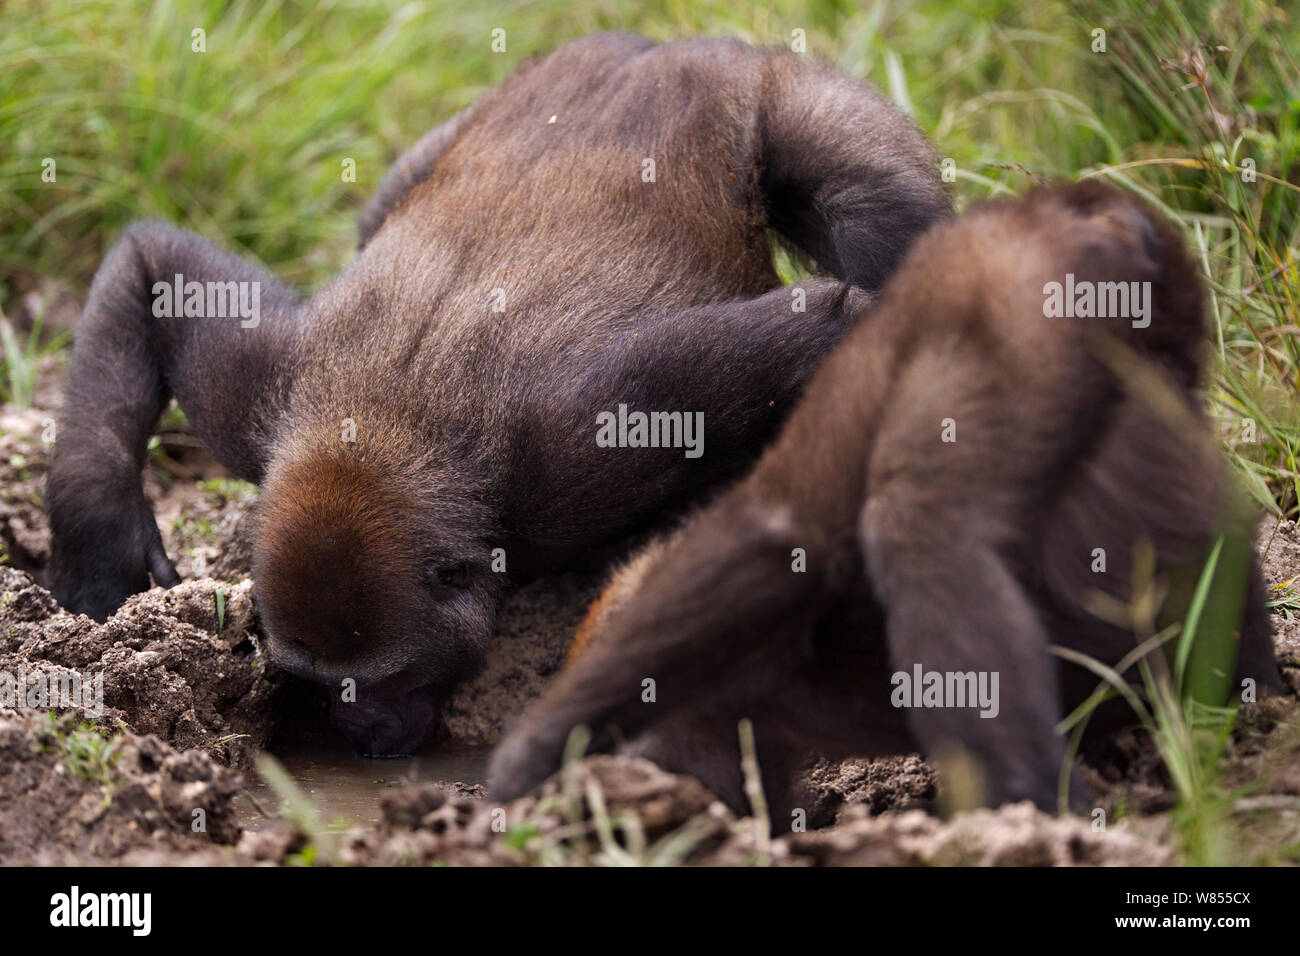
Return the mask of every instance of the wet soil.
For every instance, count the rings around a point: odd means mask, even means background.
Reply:
[[[437,784],[463,797],[480,797],[490,748],[449,749],[444,745],[431,745],[418,755],[399,759],[359,758],[347,743],[340,739],[296,746],[284,754],[280,763],[306,795],[315,803],[321,819],[336,828],[379,826],[383,818],[379,804],[390,792],[424,784]],[[273,789],[254,775],[235,809],[241,827],[254,832],[274,825],[279,798]]]
[[[166,428],[145,480],[167,547],[185,582],[137,596],[104,625],[61,610],[39,583],[50,540],[41,505],[58,368],[43,371],[34,409],[0,408],[0,672],[52,675],[103,673],[103,710],[0,709],[0,863],[225,864],[488,864],[645,862],[800,865],[929,864],[1159,865],[1182,861],[1172,789],[1151,743],[1136,733],[1118,734],[1086,771],[1110,825],[1098,830],[1096,819],[1050,817],[1024,805],[938,816],[936,771],[915,755],[815,764],[807,774],[809,830],[769,839],[761,822],[735,818],[697,783],[631,757],[589,757],[534,795],[501,807],[483,797],[486,749],[557,671],[572,632],[598,587],[598,577],[570,575],[534,582],[508,595],[484,670],[459,688],[445,709],[441,731],[423,754],[404,760],[361,760],[327,727],[315,694],[278,671],[263,652],[247,556],[255,490],[230,481],[179,426]],[[1295,863],[1300,859],[1300,710],[1288,697],[1246,707],[1222,763],[1224,786],[1238,792],[1228,816],[1243,862]],[[1300,620],[1291,609],[1300,573],[1300,529],[1290,523],[1262,528],[1259,544],[1275,612],[1278,654],[1291,687],[1300,691]],[[273,754],[291,782],[287,785],[256,760]]]

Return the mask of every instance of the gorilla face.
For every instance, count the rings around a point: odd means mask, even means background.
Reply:
[[[448,691],[476,665],[492,632],[503,576],[490,570],[488,543],[468,528],[466,511],[407,492],[401,482],[371,460],[350,461],[338,454],[283,467],[265,487],[255,550],[255,577],[270,656],[285,669],[320,686],[329,700],[333,720],[363,755],[392,756],[412,753],[428,735]]]

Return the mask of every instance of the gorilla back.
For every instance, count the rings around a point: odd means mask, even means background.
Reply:
[[[147,441],[167,400],[176,398],[202,441],[234,474],[263,485],[253,564],[259,602],[272,656],[288,669],[327,686],[357,681],[356,703],[337,703],[337,720],[365,753],[406,753],[424,737],[444,692],[476,663],[491,630],[505,575],[562,569],[743,471],[790,409],[819,361],[843,335],[917,235],[949,209],[925,138],[875,93],[808,60],[723,40],[657,44],[627,35],[592,36],[527,64],[476,103],[430,132],[390,170],[362,217],[360,256],[334,282],[304,302],[267,273],[165,224],[138,224],[129,230],[101,266],[79,325],[49,489],[52,589],[65,605],[103,619],[134,591],[176,581],[139,479]],[[704,416],[708,454],[690,458],[674,447],[600,447],[596,416],[620,409]],[[778,288],[767,243],[766,229],[775,228],[833,275]],[[188,309],[190,288],[257,289],[258,315],[242,322]],[[164,287],[184,289],[187,309],[158,307]]]

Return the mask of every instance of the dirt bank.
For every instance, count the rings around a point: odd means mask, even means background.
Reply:
[[[186,581],[175,589],[137,595],[105,625],[62,611],[37,581],[48,555],[48,530],[41,507],[52,400],[45,385],[34,409],[3,409],[0,426],[0,670],[34,683],[102,674],[102,707],[71,708],[52,718],[38,709],[0,710],[0,862],[486,864],[643,861],[713,864],[765,862],[779,865],[894,864],[1160,864],[1181,858],[1175,793],[1149,740],[1122,733],[1088,772],[1108,826],[1087,818],[1054,819],[1023,805],[938,818],[935,771],[916,756],[815,764],[809,773],[808,821],[835,825],[768,840],[752,819],[736,820],[697,784],[630,757],[589,757],[541,795],[501,807],[483,800],[480,779],[403,782],[396,768],[375,792],[374,811],[350,821],[328,822],[297,787],[257,782],[253,760],[263,749],[290,755],[296,741],[325,733],[313,695],[278,671],[264,654],[247,563],[254,490],[229,480],[173,422],[154,454],[146,482],[168,550]],[[590,576],[566,576],[531,583],[508,596],[484,670],[458,690],[446,708],[437,747],[489,746],[509,720],[549,681],[598,582]],[[1289,698],[1247,708],[1222,761],[1223,787],[1238,792],[1225,814],[1247,862],[1294,862],[1300,837],[1300,712]],[[1300,620],[1292,614],[1294,583],[1300,572],[1300,529],[1286,524],[1263,529],[1260,542],[1287,680],[1300,690]],[[278,818],[282,801],[292,822]]]

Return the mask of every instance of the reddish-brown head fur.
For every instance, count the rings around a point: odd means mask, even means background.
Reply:
[[[467,471],[445,456],[438,466],[403,437],[401,430],[372,422],[356,442],[337,441],[328,429],[304,432],[286,447],[264,482],[254,560],[258,600],[270,655],[285,669],[324,687],[335,719],[361,753],[408,754],[423,740],[437,714],[440,698],[476,664],[490,635],[502,577],[488,568],[491,508],[464,490]]]
[[[256,553],[259,602],[282,636],[291,636],[314,656],[333,662],[345,660],[381,643],[407,624],[401,611],[412,589],[421,586],[422,564],[412,503],[378,473],[373,462],[349,458],[347,451],[317,455],[286,466],[265,489]]]

